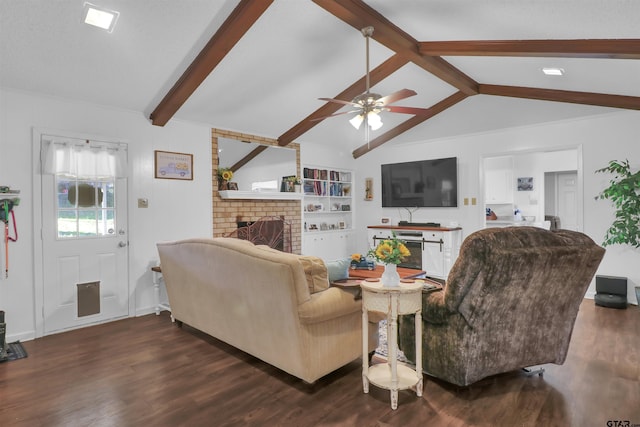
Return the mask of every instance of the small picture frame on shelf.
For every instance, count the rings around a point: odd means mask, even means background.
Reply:
[[[238,186],[237,182],[228,182],[228,190],[238,190]]]
[[[329,229],[328,224],[323,222],[323,223],[320,224],[320,230],[325,231]]]
[[[314,206],[314,211],[318,212],[320,211],[324,211],[324,205],[321,203],[315,203]]]
[[[283,192],[293,192],[295,191],[294,186],[294,179],[296,178],[295,174],[290,176],[283,176],[282,178],[280,191]]]
[[[341,206],[341,210],[344,211],[350,211],[351,209],[350,210],[350,205],[346,204],[342,204]]]
[[[311,232],[312,231],[318,230],[318,228],[317,224],[313,223],[311,223],[308,228]]]
[[[346,222],[344,221],[339,221],[338,224],[338,228],[341,229],[346,229]]]

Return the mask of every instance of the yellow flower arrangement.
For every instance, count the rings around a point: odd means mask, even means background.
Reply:
[[[219,168],[217,173],[220,180],[229,181],[232,179],[233,175],[233,171],[229,168],[224,167],[226,168]]]
[[[368,253],[368,255],[385,264],[399,264],[407,257],[411,254],[405,244],[405,242],[397,238],[395,233],[392,231],[392,238],[388,239],[382,240],[375,249],[371,249]]]

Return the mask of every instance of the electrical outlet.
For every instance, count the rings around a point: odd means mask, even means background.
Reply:
[[[138,208],[148,208],[148,199],[144,198],[138,198]]]

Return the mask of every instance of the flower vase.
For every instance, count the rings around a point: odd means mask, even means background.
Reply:
[[[301,184],[294,184],[294,191],[299,193],[300,191],[301,193]]]
[[[385,265],[383,274],[381,279],[383,287],[399,287],[400,281],[400,277],[397,271],[397,264],[389,263]]]

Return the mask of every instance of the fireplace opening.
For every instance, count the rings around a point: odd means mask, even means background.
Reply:
[[[285,252],[291,252],[291,226],[289,222],[280,217],[265,217],[255,221],[236,221],[237,229],[233,234],[239,239],[248,240],[257,245],[266,245],[272,248]]]

